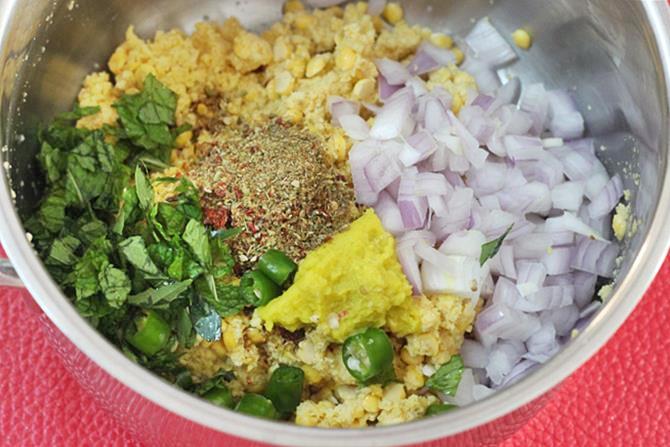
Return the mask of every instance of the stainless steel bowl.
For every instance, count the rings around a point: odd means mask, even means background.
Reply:
[[[520,62],[498,74],[502,77],[517,75],[525,82],[542,81],[551,87],[572,89],[587,121],[588,132],[597,139],[601,157],[611,172],[620,172],[632,194],[634,214],[640,225],[636,234],[627,241],[614,294],[583,331],[552,360],[523,381],[483,401],[440,417],[387,428],[328,431],[258,420],[213,407],[173,387],[134,364],[101,337],[77,313],[48,274],[26,239],[19,215],[29,213],[38,200],[41,186],[34,158],[36,152],[35,133],[38,123],[48,121],[55,113],[70,107],[85,73],[101,68],[131,23],[141,35],[148,37],[157,29],[180,27],[188,30],[205,17],[216,21],[235,14],[247,27],[260,28],[279,18],[282,1],[269,0],[79,0],[0,0],[0,62],[3,66],[0,87],[1,184],[0,189],[0,238],[24,284],[45,313],[45,333],[58,345],[68,366],[89,389],[139,436],[151,443],[179,445],[232,442],[229,435],[286,445],[395,445],[441,439],[436,445],[492,445],[512,432],[542,404],[542,397],[596,352],[619,327],[638,302],[660,266],[670,242],[670,177],[668,173],[668,80],[670,76],[670,10],[663,0],[532,0],[404,1],[409,21],[463,35],[477,18],[487,15],[505,36],[520,25],[531,30],[535,38],[532,50],[523,53]]]

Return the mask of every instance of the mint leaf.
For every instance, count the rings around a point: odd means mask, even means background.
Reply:
[[[483,266],[486,261],[496,255],[500,249],[504,240],[512,229],[513,225],[512,223],[507,229],[500,237],[492,241],[490,241],[482,245],[481,249],[480,260],[480,265]]]
[[[133,236],[126,239],[119,244],[119,248],[124,256],[131,264],[144,273],[153,276],[157,276],[161,274],[158,268],[154,263],[149,255],[143,239],[139,236]]]
[[[72,236],[65,236],[65,237],[54,240],[45,263],[50,265],[71,266],[77,262],[78,258],[75,253],[81,244],[79,240]]]
[[[150,288],[138,294],[128,297],[128,302],[134,305],[144,307],[153,307],[166,305],[180,297],[192,284],[192,280],[189,279],[184,281],[174,283],[163,286],[157,289]]]
[[[153,189],[150,183],[139,166],[137,166],[135,172],[135,185],[137,197],[140,205],[142,209],[146,211],[152,206],[154,194]]]
[[[194,219],[191,219],[186,226],[182,237],[202,266],[208,269],[212,264],[212,255],[208,231],[202,223]]]
[[[449,361],[441,366],[426,382],[426,386],[433,391],[438,391],[450,396],[454,396],[460,382],[464,368],[464,364],[460,355],[453,355]]]
[[[131,282],[125,272],[109,264],[102,270],[101,270],[98,276],[100,287],[111,308],[119,309],[125,302],[131,290]]]
[[[84,300],[95,295],[101,291],[99,278],[99,274],[109,263],[109,254],[112,248],[111,243],[103,237],[96,240],[88,247],[79,261],[78,261],[70,275],[70,282],[75,288],[75,294],[78,307],[85,308]]]
[[[53,192],[46,197],[40,206],[38,213],[38,217],[40,222],[47,231],[54,234],[59,233],[64,226],[66,203],[64,195],[60,192]]]
[[[171,129],[174,124],[174,118],[177,101],[176,95],[156,79],[152,73],[145,78],[142,92],[132,95],[123,95],[115,104],[121,125],[127,137],[136,145],[154,153],[158,152],[162,161],[167,158],[167,150],[173,146],[175,136]]]

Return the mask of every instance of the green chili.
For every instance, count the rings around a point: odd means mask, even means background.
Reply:
[[[216,405],[227,408],[233,408],[235,405],[234,400],[232,394],[228,388],[224,386],[217,386],[203,395],[202,397],[207,400]]]
[[[274,282],[281,287],[285,285],[290,280],[297,269],[297,264],[281,251],[271,249],[261,256],[256,267]]]
[[[283,365],[280,365],[272,374],[268,385],[265,392],[265,396],[271,400],[278,411],[284,414],[293,413],[301,401],[304,383],[304,373],[300,368]]]
[[[443,403],[434,403],[429,406],[426,410],[425,415],[427,417],[436,415],[450,411],[457,408],[455,405]]]
[[[375,381],[380,382],[388,381],[393,375],[393,363],[394,351],[390,340],[383,330],[375,328],[369,328],[363,332],[352,336],[345,340],[342,351],[342,356],[344,364],[351,375],[359,382],[365,384]]]
[[[268,304],[272,300],[281,294],[281,289],[269,278],[265,274],[258,270],[254,270],[244,274],[241,283],[243,285],[249,285],[255,297],[255,306],[260,307]]]
[[[272,402],[265,397],[258,394],[249,393],[251,394],[245,394],[237,404],[235,410],[238,412],[257,417],[269,419],[278,419],[279,415]]]
[[[145,354],[151,356],[155,354],[165,346],[170,336],[171,330],[167,322],[154,311],[150,309],[146,314],[142,314],[134,320],[134,327],[126,335],[126,340],[133,346]]]

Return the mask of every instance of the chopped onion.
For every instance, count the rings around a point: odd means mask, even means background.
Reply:
[[[387,1],[385,0],[369,0],[367,13],[372,16],[376,16],[380,15],[383,11],[386,5]]]
[[[624,194],[623,188],[623,184],[619,175],[617,174],[612,177],[602,190],[593,200],[588,207],[589,216],[594,219],[604,216],[612,212],[615,207]]]
[[[546,123],[549,110],[549,103],[546,91],[543,85],[538,83],[527,86],[524,90],[519,103],[519,109],[528,113],[529,113],[533,120],[532,133],[534,135],[540,135],[546,127]]]
[[[477,341],[465,339],[461,347],[460,353],[462,357],[464,365],[469,368],[485,368],[488,361],[488,356],[489,354],[487,349]]]
[[[380,74],[385,79],[388,84],[393,86],[404,85],[412,76],[406,67],[399,62],[386,58],[375,60],[375,63]]]
[[[379,195],[378,201],[374,207],[375,213],[376,213],[385,229],[395,235],[402,234],[405,228],[401,217],[400,211],[396,202],[387,191],[382,191]]]
[[[360,111],[360,104],[356,102],[348,100],[338,96],[330,96],[327,101],[329,110],[331,114],[333,124],[341,127],[340,117],[350,115],[358,115]]]
[[[517,57],[513,49],[502,36],[493,26],[487,17],[479,20],[465,38],[464,41],[473,56],[487,65],[491,67],[496,67],[514,61]]]
[[[584,184],[580,182],[565,182],[554,187],[551,192],[552,204],[553,208],[577,212],[583,201],[584,188]]]
[[[611,278],[613,274],[615,263],[619,250],[617,246],[610,242],[585,238],[581,238],[577,244],[571,264],[572,268],[604,277]]]
[[[415,294],[453,294],[471,299],[472,308],[483,299],[484,307],[474,320],[474,340],[466,340],[461,351],[467,367],[455,397],[441,396],[448,402],[466,404],[485,397],[498,388],[514,383],[556,354],[575,324],[584,324],[598,307],[592,300],[598,279],[612,277],[620,247],[606,239],[611,237],[611,213],[624,192],[620,176],[611,177],[596,155],[593,138],[582,138],[585,122],[569,92],[561,90],[546,91],[542,84],[530,84],[520,93],[520,81],[515,77],[501,87],[496,69],[517,57],[508,43],[486,19],[479,21],[465,40],[466,59],[461,68],[475,76],[479,93],[470,91],[457,117],[452,111],[453,97],[442,87],[429,88],[422,75],[454,62],[453,52],[423,43],[407,66],[388,59],[378,60],[380,98],[384,105],[362,104],[377,116],[371,130],[359,115],[360,104],[335,97],[328,99],[334,126],[341,126],[352,139],[362,139],[350,151],[349,159],[357,202],[374,208],[384,227],[396,237],[398,258]],[[481,265],[482,244],[505,235],[497,253]],[[368,7],[378,13],[382,1]]]
[[[367,123],[358,115],[344,115],[339,117],[339,122],[341,126],[344,130],[348,136],[354,140],[363,140],[367,139],[370,133],[370,129]]]

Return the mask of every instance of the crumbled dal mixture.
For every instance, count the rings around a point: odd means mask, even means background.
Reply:
[[[284,17],[260,35],[249,32],[233,17],[223,23],[201,22],[190,36],[178,30],[157,32],[153,40],[141,40],[131,26],[107,65],[113,76],[105,72],[93,73],[86,78],[78,99],[82,106],[100,106],[100,113],[79,120],[79,127],[95,128],[112,123],[118,118],[112,104],[124,93],[136,93],[149,72],[178,95],[177,124],[191,124],[195,129],[181,134],[172,157],[173,166],[163,175],[176,175],[198,155],[195,149],[200,142],[211,141],[212,136],[198,123],[222,114],[225,125],[263,123],[273,116],[304,126],[324,139],[327,152],[336,162],[345,162],[350,144],[342,129],[332,126],[327,104],[328,96],[340,96],[362,102],[377,103],[377,71],[373,61],[381,57],[407,62],[422,41],[427,40],[443,48],[452,48],[452,38],[422,27],[408,25],[403,19],[403,10],[396,4],[388,5],[381,18],[367,15],[367,4],[363,2],[309,12],[298,0],[286,2]],[[401,384],[358,387],[342,363],[340,344],[334,344],[318,329],[307,329],[302,341],[289,341],[276,330],[268,333],[259,317],[241,314],[223,319],[223,338],[216,342],[201,342],[181,359],[197,378],[203,380],[223,369],[234,371],[236,377],[229,386],[235,395],[262,391],[273,368],[281,362],[303,368],[309,386],[302,404],[298,407],[295,422],[302,425],[328,427],[356,427],[404,422],[423,416],[426,408],[437,400],[434,396],[416,394],[430,373],[459,351],[465,332],[471,330],[475,312],[468,300],[453,296],[414,297],[421,323],[417,331],[405,337],[392,337],[396,352],[394,367]],[[453,108],[456,113],[476,88],[474,78],[452,65],[432,73],[428,81],[429,88],[440,86],[453,95]],[[458,63],[464,58],[462,52],[453,47]],[[158,195],[169,195],[170,191],[157,191]]]

